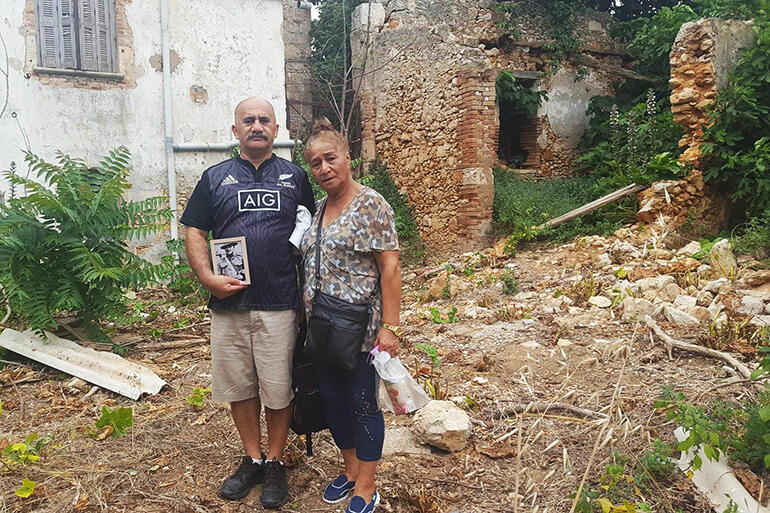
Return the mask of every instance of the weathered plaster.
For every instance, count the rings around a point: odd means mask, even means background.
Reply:
[[[32,0],[5,0],[0,27],[4,34],[10,59],[10,94],[7,112],[0,121],[0,169],[8,169],[11,160],[23,167],[24,132],[28,136],[31,150],[48,159],[53,159],[57,150],[95,162],[112,148],[125,144],[133,154],[130,197],[136,199],[167,194],[162,94],[162,73],[151,66],[152,57],[160,53],[160,12],[158,0],[117,0],[119,32],[121,16],[125,20],[124,35],[119,37],[119,68],[127,77],[121,82],[75,77],[36,76],[31,70],[35,63],[28,55],[35,55],[35,33],[29,10]],[[237,101],[248,95],[262,95],[274,104],[279,125],[283,127],[285,119],[284,56],[281,31],[282,7],[280,0],[222,0],[218,2],[193,0],[186,2],[169,2],[169,37],[171,50],[179,55],[179,61],[171,76],[175,143],[223,143],[231,140],[232,110]],[[228,152],[214,153],[176,153],[176,168],[180,209],[205,168],[228,157]],[[278,140],[288,140],[288,132],[280,130]],[[0,177],[0,192],[7,192],[8,186]]]
[[[576,148],[590,120],[586,113],[591,98],[606,93],[607,85],[594,71],[579,80],[576,71],[562,66],[553,76],[548,87],[548,100],[541,105],[539,116],[547,116],[553,133],[560,138],[563,145],[568,148]]]

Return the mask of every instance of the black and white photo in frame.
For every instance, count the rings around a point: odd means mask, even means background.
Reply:
[[[214,274],[223,275],[237,279],[246,284],[250,284],[250,277],[245,237],[234,237],[218,239],[212,239],[210,242]]]

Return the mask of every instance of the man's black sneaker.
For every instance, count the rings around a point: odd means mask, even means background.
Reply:
[[[263,464],[254,463],[253,459],[248,455],[243,457],[241,463],[236,471],[224,481],[220,489],[219,496],[228,500],[235,500],[240,499],[246,496],[254,485],[261,483],[263,481],[265,473]]]
[[[287,502],[289,497],[286,469],[284,465],[275,459],[264,462],[265,471],[264,480],[260,502],[265,509],[275,509],[279,508]]]

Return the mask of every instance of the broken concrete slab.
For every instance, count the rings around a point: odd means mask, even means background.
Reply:
[[[7,328],[0,335],[0,346],[11,351],[86,381],[135,400],[144,394],[157,394],[167,383],[156,374],[144,366],[127,360],[116,354],[88,348],[46,332],[48,339],[46,342],[30,331],[22,332]]]

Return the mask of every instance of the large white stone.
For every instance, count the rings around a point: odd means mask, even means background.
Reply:
[[[763,313],[764,307],[764,303],[762,299],[746,295],[741,298],[741,306],[737,308],[737,312],[741,314],[748,315],[755,315]]]
[[[730,291],[731,287],[731,283],[729,279],[725,278],[722,278],[708,282],[700,289],[705,292],[709,292],[713,294],[725,293]]]
[[[663,314],[668,321],[674,324],[679,325],[697,325],[701,322],[695,317],[687,313],[670,306],[665,306],[663,309]]]
[[[419,440],[432,446],[452,452],[461,451],[467,444],[472,428],[469,416],[462,410],[450,401],[441,401],[433,400],[417,412],[412,430]]]
[[[697,241],[691,241],[690,243],[678,250],[676,254],[680,256],[692,256],[700,252],[702,248],[701,244]]]
[[[623,311],[622,320],[628,322],[639,321],[643,320],[645,315],[651,315],[654,309],[653,304],[647,299],[628,297],[623,300],[622,305]]]
[[[600,308],[607,308],[611,306],[612,302],[610,299],[604,296],[593,296],[588,299],[589,303]]]
[[[732,251],[732,247],[728,239],[723,239],[712,246],[709,254],[710,258],[710,265],[715,276],[733,279],[737,269],[737,263]]]
[[[634,283],[633,288],[643,293],[651,289],[655,290],[659,290],[664,288],[670,284],[675,283],[674,277],[669,275],[662,275],[653,277],[641,279]]]
[[[684,311],[697,305],[697,299],[694,297],[685,295],[677,296],[673,302],[674,307]]]

